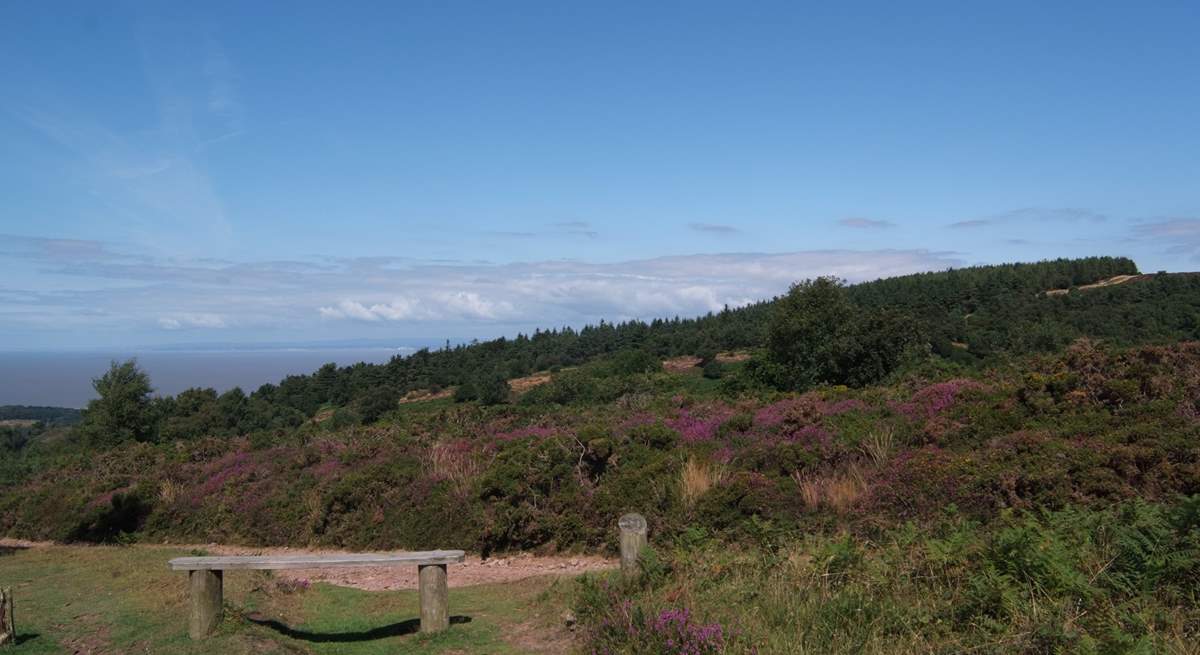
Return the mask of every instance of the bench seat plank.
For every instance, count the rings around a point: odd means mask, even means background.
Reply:
[[[463,550],[437,550],[431,551],[386,553],[312,555],[219,556],[201,557],[183,557],[170,560],[169,565],[172,570],[227,570],[298,569],[340,567],[386,566],[419,566],[452,564],[464,562],[465,554]]]

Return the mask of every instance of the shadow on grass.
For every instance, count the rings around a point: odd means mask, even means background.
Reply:
[[[27,642],[31,641],[40,637],[40,633],[26,633],[24,634],[18,634],[14,640],[12,645],[17,646]]]
[[[0,547],[0,556],[5,556],[12,555],[20,551],[26,550],[30,547],[26,546],[5,545]]]
[[[77,524],[67,538],[67,542],[109,543],[115,541],[123,533],[133,533],[140,529],[152,508],[150,504],[141,498],[132,494],[115,493],[111,498],[109,508]]]
[[[362,631],[335,633],[319,633],[296,629],[274,619],[246,618],[249,622],[269,628],[283,635],[294,639],[316,643],[345,643],[369,641],[419,633],[420,625],[419,619],[412,619]],[[468,616],[451,616],[449,620],[451,625],[467,624],[473,620]]]

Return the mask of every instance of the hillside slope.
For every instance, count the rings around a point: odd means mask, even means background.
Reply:
[[[247,394],[237,389],[220,396],[214,390],[194,389],[156,404],[157,423],[149,428],[156,438],[172,439],[293,429],[305,423],[324,408],[343,407],[342,422],[373,422],[403,397],[437,396],[450,386],[469,390],[456,396],[461,400],[479,397],[478,390],[488,391],[493,401],[504,400],[504,380],[519,379],[630,352],[640,352],[659,360],[681,356],[698,356],[706,360],[720,352],[761,348],[776,302],[766,301],[693,319],[665,319],[554,330],[395,358],[386,364],[327,365],[310,375],[291,376]],[[882,308],[911,317],[933,356],[964,365],[984,364],[1013,355],[1056,351],[1077,337],[1090,336],[1126,345],[1200,339],[1200,276],[1155,275],[1133,284],[1100,287],[1083,294],[1047,296],[1044,289],[1088,284],[1115,276],[1137,274],[1136,265],[1126,258],[1098,258],[977,267],[885,279],[848,287],[849,297],[867,312]]]

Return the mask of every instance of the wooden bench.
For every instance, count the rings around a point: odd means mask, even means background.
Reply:
[[[223,574],[224,570],[264,570],[386,566],[418,566],[420,609],[420,631],[425,632],[437,632],[449,626],[447,574],[447,564],[464,562],[465,555],[463,550],[439,550],[433,551],[366,554],[271,556],[237,556],[185,557],[169,560],[171,570],[188,571],[191,608],[189,623],[189,636],[194,639],[203,639],[216,629],[222,618]]]

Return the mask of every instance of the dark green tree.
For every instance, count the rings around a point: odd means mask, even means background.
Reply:
[[[4,426],[0,426],[0,451],[15,451],[19,450],[25,446],[27,442],[27,436],[24,431],[12,427]]]
[[[767,352],[768,375],[776,386],[788,389],[805,389],[820,383],[840,379],[839,357],[851,338],[855,309],[848,299],[841,281],[829,276],[794,284],[787,295],[778,301],[768,327]]]
[[[335,431],[359,425],[363,422],[358,413],[352,409],[345,407],[338,407],[333,413],[327,424],[328,429]]]
[[[240,387],[234,387],[219,396],[217,400],[217,408],[227,432],[231,434],[243,434],[251,430],[256,426],[250,421],[249,403],[248,398]]]
[[[778,388],[801,390],[820,384],[838,384],[861,386],[880,380],[899,366],[907,352],[920,341],[915,323],[901,312],[861,307],[850,300],[843,282],[835,278],[823,277],[794,284],[788,294],[778,300],[768,328],[766,360],[758,364],[757,371]]]
[[[131,359],[121,363],[113,361],[108,372],[93,381],[92,385],[99,397],[89,402],[81,426],[82,433],[89,443],[99,446],[108,446],[131,440],[146,441],[154,437],[149,395],[153,391],[148,375],[137,366],[136,360]]]
[[[511,389],[505,377],[498,372],[482,376],[474,383],[480,404],[487,406],[500,404],[508,401]]]
[[[509,385],[504,375],[498,371],[480,374],[469,379],[456,389],[454,397],[456,402],[464,402],[474,400],[485,406],[495,405],[507,402],[511,392]]]
[[[373,423],[379,420],[383,415],[397,407],[400,395],[395,389],[389,386],[378,386],[367,391],[356,403],[357,410],[364,423]]]
[[[611,373],[617,375],[632,375],[655,372],[663,369],[660,359],[652,354],[640,349],[631,349],[619,352],[613,357],[610,363]]]

